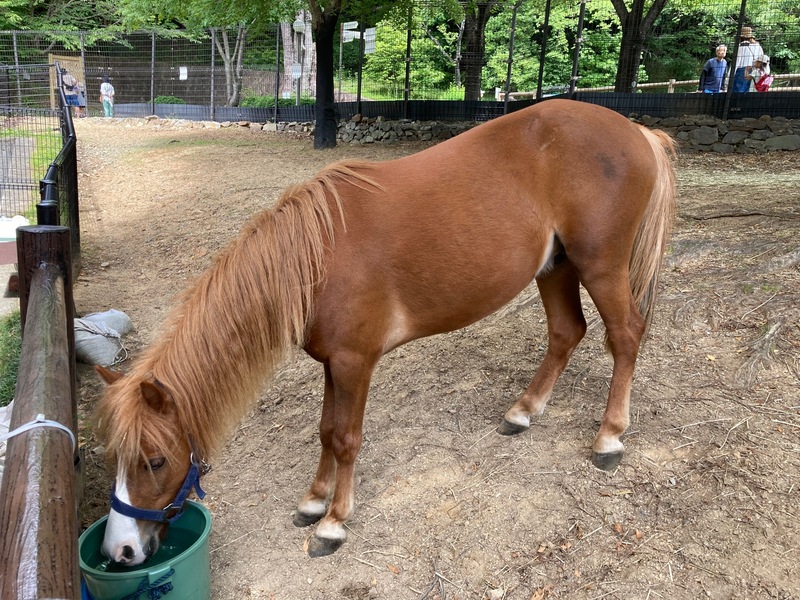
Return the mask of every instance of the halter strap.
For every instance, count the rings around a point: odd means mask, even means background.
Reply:
[[[168,524],[174,523],[182,514],[185,502],[193,488],[201,500],[206,496],[200,485],[200,477],[210,470],[210,466],[202,460],[198,462],[193,452],[191,458],[191,465],[184,481],[174,500],[168,505],[160,510],[138,508],[124,502],[118,498],[115,491],[116,487],[116,479],[113,485],[110,496],[111,509],[125,516],[140,520],[145,520]]]

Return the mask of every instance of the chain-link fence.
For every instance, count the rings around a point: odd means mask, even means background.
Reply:
[[[621,0],[530,0],[477,2],[476,11],[445,10],[446,2],[418,1],[411,12],[388,14],[377,23],[366,19],[342,21],[334,49],[336,100],[342,103],[342,114],[363,110],[362,102],[379,101],[405,102],[430,101],[512,102],[558,94],[633,93],[639,94],[696,93],[702,68],[720,43],[727,45],[727,63],[741,58],[738,34],[748,28],[770,59],[774,91],[800,90],[800,7],[795,0],[670,0],[656,17],[643,8],[641,15]],[[317,65],[309,14],[301,11],[294,23],[275,24],[259,30],[215,28],[192,36],[184,32],[114,34],[107,32],[0,32],[0,105],[55,106],[54,95],[37,93],[35,66],[60,61],[77,79],[90,115],[102,115],[99,87],[105,75],[115,88],[115,116],[159,115],[200,119],[233,120],[245,115],[262,120],[312,119]],[[686,101],[669,110],[714,111],[721,100]],[[443,103],[425,110],[465,112]],[[482,110],[487,118],[503,113],[508,107]],[[631,98],[616,108],[623,112],[638,104]],[[774,99],[746,100],[767,108]]]

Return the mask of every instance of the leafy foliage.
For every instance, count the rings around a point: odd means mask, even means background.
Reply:
[[[154,97],[154,104],[186,104],[186,101],[179,97],[164,95]]]
[[[273,108],[275,105],[275,96],[250,96],[243,99],[239,106],[251,108]],[[278,107],[286,107],[295,106],[296,102],[294,98],[278,98]],[[313,105],[316,103],[316,99],[308,96],[301,96],[300,101],[300,105]]]

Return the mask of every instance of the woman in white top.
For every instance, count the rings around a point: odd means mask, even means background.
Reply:
[[[748,92],[750,88],[750,81],[746,76],[748,69],[752,68],[756,59],[763,55],[763,50],[760,44],[753,36],[753,32],[751,27],[742,27],[738,49],[733,86],[733,92]]]

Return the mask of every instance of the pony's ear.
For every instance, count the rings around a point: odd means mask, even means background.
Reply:
[[[103,367],[99,365],[95,365],[95,370],[104,381],[108,385],[112,384],[119,379],[123,377],[123,374],[119,372],[110,370]]]
[[[155,384],[148,381],[142,381],[140,384],[140,393],[147,404],[155,411],[161,413],[165,412],[167,408],[167,398],[163,390]]]

